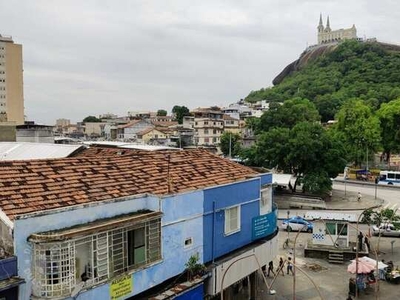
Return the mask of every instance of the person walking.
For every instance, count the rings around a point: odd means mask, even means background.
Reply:
[[[284,262],[282,257],[280,257],[279,264],[279,265],[276,270],[277,274],[282,273],[282,276],[284,276],[284,270],[283,272]]]
[[[367,249],[369,253],[370,251],[370,243],[368,238],[367,235],[365,235],[364,240],[365,246],[366,244],[366,249]]]
[[[360,192],[358,192],[357,199],[358,202],[360,202],[362,197]]]
[[[268,266],[268,270],[267,274],[268,278],[270,276],[270,272],[272,272],[273,275],[276,276],[276,273],[274,271],[273,261],[270,261]]]
[[[358,235],[358,251],[362,251],[363,247],[363,239],[364,237],[362,232],[360,231]]]
[[[294,274],[293,269],[293,265],[291,259],[291,257],[289,257],[287,263],[287,274],[288,276],[290,271],[293,276]]]

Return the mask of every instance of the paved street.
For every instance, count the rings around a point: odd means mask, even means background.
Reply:
[[[341,264],[329,264],[326,260],[304,258],[304,246],[311,237],[310,233],[300,233],[296,247],[296,265],[299,269],[296,273],[296,283],[294,288],[292,275],[287,275],[285,269],[285,276],[278,275],[272,289],[276,291],[276,295],[269,295],[260,274],[258,282],[258,299],[269,299],[276,300],[293,299],[293,289],[297,300],[312,300],[316,299],[337,300],[347,299],[349,278],[355,276],[347,272],[348,262]],[[387,204],[391,207],[396,204],[400,204],[400,189],[392,189],[378,186],[377,193],[377,199],[375,199],[375,186],[356,185],[339,183],[335,183],[332,200],[327,202],[327,211],[338,211],[360,214],[363,209],[381,204],[384,208]],[[370,257],[387,261],[392,260],[395,266],[400,266],[400,239],[381,237],[379,244],[380,254],[376,257],[371,253]],[[372,289],[360,295],[358,299],[375,299],[390,300],[399,298],[400,286],[380,280],[377,293]],[[284,258],[293,257],[293,249],[285,250],[282,246],[289,234],[285,231],[279,231],[279,255],[273,263],[276,268],[280,255]],[[290,210],[290,216],[297,215],[302,215],[308,210]],[[370,237],[372,247],[377,248],[378,237]],[[279,211],[279,219],[286,218],[287,209]],[[359,190],[363,196],[361,203],[357,202],[356,195]],[[355,242],[356,230],[350,229],[350,235]],[[368,226],[362,224],[359,229],[368,233]],[[290,239],[294,240],[296,233],[290,232]],[[269,284],[273,281],[273,277],[267,278]],[[394,246],[392,251],[392,240]]]

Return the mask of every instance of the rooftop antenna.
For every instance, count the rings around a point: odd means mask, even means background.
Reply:
[[[167,154],[167,193],[170,194],[172,189],[171,186],[172,183],[170,177],[170,154]]]

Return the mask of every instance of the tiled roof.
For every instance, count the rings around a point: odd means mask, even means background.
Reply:
[[[99,154],[85,157],[79,156],[60,159],[0,162],[0,208],[12,221],[17,215],[86,203],[146,193],[160,195],[176,193],[234,182],[256,174],[253,170],[212,154],[204,150],[190,150],[180,151],[172,150],[150,151],[119,149],[106,149],[110,155]],[[127,152],[122,155],[111,154],[121,150]]]
[[[157,126],[166,127],[173,126],[178,124],[178,122],[174,121],[152,121],[151,123],[156,126],[159,127]]]
[[[154,130],[155,130],[159,131],[157,129],[150,127],[148,128],[147,128],[141,131],[136,133],[137,136],[141,136],[146,134]]]

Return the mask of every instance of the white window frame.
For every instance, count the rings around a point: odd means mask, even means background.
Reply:
[[[261,189],[260,194],[260,215],[264,215],[269,213],[272,212],[272,193],[271,195],[272,188],[268,187],[264,187],[266,188]]]
[[[241,227],[241,207],[242,206],[238,205],[237,206],[233,206],[225,209],[224,232],[225,235],[230,235],[240,231]],[[236,225],[232,226],[232,221],[235,221],[236,218]],[[233,212],[236,211],[236,217],[234,217]]]

